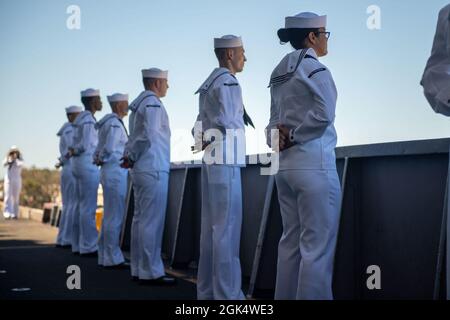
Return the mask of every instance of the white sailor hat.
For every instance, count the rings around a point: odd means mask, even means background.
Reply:
[[[219,38],[214,38],[214,48],[229,48],[242,47],[243,45],[242,39],[240,36],[230,35],[226,35]]]
[[[325,15],[320,16],[314,13],[310,12],[303,12],[293,16],[289,16],[285,18],[285,29],[299,28],[304,29],[325,28],[327,23],[327,16]]]
[[[293,16],[289,16],[285,18],[285,28],[279,29],[277,33],[281,41],[285,42],[289,42],[289,34],[290,36],[289,30],[294,29],[311,29],[326,28],[327,20],[327,15],[320,16],[314,13],[310,12],[303,12]]]
[[[79,106],[70,106],[65,108],[67,114],[76,113],[81,113],[83,110],[83,108]]]
[[[95,89],[90,88],[88,89],[87,89],[83,91],[81,91],[81,97],[91,97],[100,96],[100,91]]]
[[[168,72],[167,70],[163,70],[156,68],[152,68],[148,69],[144,69],[142,70],[142,74],[143,78],[151,78],[164,79],[168,79]]]
[[[18,147],[16,145],[12,145],[14,146],[11,146],[10,151],[9,149],[10,152],[15,151],[19,151]]]
[[[128,101],[128,94],[114,93],[116,94],[110,95],[112,96],[107,96],[108,102],[112,103],[113,102]]]

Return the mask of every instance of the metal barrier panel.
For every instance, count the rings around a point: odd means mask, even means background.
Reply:
[[[58,206],[54,205],[56,206],[53,206],[52,211],[51,209],[50,222],[51,226],[56,226],[58,213]]]
[[[374,157],[350,160],[344,200],[335,266],[334,283],[335,298],[342,299],[432,299],[443,208],[447,175],[448,155],[412,155],[408,156]],[[370,265],[378,265],[381,271],[381,290],[369,290],[366,283],[369,276],[366,271]]]
[[[167,218],[172,222],[166,225],[165,233],[169,235],[173,233],[176,234],[176,243],[173,250],[167,256],[171,257],[171,266],[185,267],[189,264],[196,266],[199,258],[199,250],[201,219],[201,168],[197,167],[188,169],[184,192],[181,201],[174,196],[173,202],[182,204],[178,219],[170,216],[176,212],[169,210]],[[241,174],[243,195],[243,220],[241,234],[241,248],[240,252],[243,277],[250,277],[255,253],[256,245],[266,192],[268,176],[264,176],[260,175],[260,165],[250,165],[241,170]],[[173,243],[168,236],[164,238],[164,248],[171,248]],[[175,173],[180,170],[174,170],[171,174]],[[173,225],[177,225],[176,231]]]
[[[277,193],[276,183],[274,183],[272,191],[270,195],[270,200],[267,219],[265,225],[261,225],[261,230],[264,234],[264,239],[262,243],[260,259],[254,263],[259,266],[255,271],[256,273],[254,286],[253,290],[248,293],[248,296],[272,299],[273,298],[275,285],[278,250],[278,243],[282,233],[282,223]]]
[[[180,221],[181,207],[184,196],[185,185],[187,169],[178,169],[176,170],[172,170],[169,177],[169,185],[165,225],[163,236],[162,255],[171,260],[175,253],[175,246],[179,228]]]
[[[186,178],[184,186],[183,198],[181,200],[181,206],[179,216],[179,220],[176,240],[170,262],[173,267],[185,268],[190,265],[196,267],[199,255],[200,230],[201,216],[201,171],[199,167],[195,168],[188,168],[186,174]]]
[[[243,277],[250,277],[251,275],[256,248],[262,217],[264,206],[264,202],[266,195],[269,176],[263,175],[260,174],[261,165],[249,165],[246,167],[241,169],[242,191],[243,211],[243,216],[241,233],[240,254],[241,267]]]
[[[50,223],[51,218],[51,214],[52,210],[53,209],[46,207],[45,206],[43,210],[42,223]]]
[[[417,141],[337,148],[337,169],[343,188],[343,197],[340,227],[336,252],[333,288],[335,299],[433,299],[433,290],[442,298],[445,294],[447,268],[439,265],[445,261],[446,221],[443,214],[448,170],[448,149],[450,138],[426,141]],[[273,178],[259,175],[261,164],[249,165],[241,170],[243,197],[243,222],[241,236],[241,262],[244,279],[250,277],[249,296],[272,298],[275,284],[278,241],[281,235],[282,227],[276,188]],[[199,255],[201,208],[201,169],[199,165],[172,166],[170,181],[170,188],[163,246],[163,251],[172,266],[195,268]],[[381,270],[381,290],[369,290],[365,284],[369,276],[366,271],[369,265],[378,265]],[[123,234],[123,249],[128,250],[133,206],[132,195],[130,191],[127,217]]]
[[[168,259],[172,256],[175,244],[176,237],[176,233],[178,229],[181,202],[180,201],[183,197],[187,169],[181,168],[183,169],[172,170],[169,177],[168,203],[166,211],[165,228],[163,236],[163,243],[162,252]],[[133,188],[130,176],[128,179],[128,190],[126,200],[126,211],[124,219],[124,223],[121,236],[121,249],[126,252],[130,251],[131,233],[131,229],[134,212],[134,197]]]
[[[59,208],[57,213],[56,224],[55,226],[59,228],[60,224],[60,221],[62,217],[62,208]]]

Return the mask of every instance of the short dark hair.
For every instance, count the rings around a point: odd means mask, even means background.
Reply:
[[[285,43],[290,42],[293,48],[297,50],[306,48],[306,40],[311,32],[316,34],[319,32],[319,28],[291,28],[289,29],[282,29],[278,30],[278,36],[281,42]]]
[[[147,88],[151,86],[158,80],[160,79],[156,78],[149,78],[145,77],[144,79],[143,77],[143,83],[145,88]]]
[[[219,61],[222,61],[227,59],[227,50],[232,50],[236,48],[215,48],[214,51],[216,56]]]
[[[91,107],[92,101],[93,101],[95,97],[82,97],[81,100],[82,104],[84,105],[85,109],[90,109]]]

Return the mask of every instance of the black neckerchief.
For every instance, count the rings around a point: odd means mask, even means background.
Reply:
[[[118,118],[119,121],[124,129],[127,136],[128,138],[129,136],[128,131],[127,130],[122,120],[123,119]]]

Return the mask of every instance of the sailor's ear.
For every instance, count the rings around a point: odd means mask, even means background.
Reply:
[[[159,90],[161,88],[161,84],[162,80],[160,79],[156,79],[154,82],[154,86]]]
[[[317,41],[317,37],[315,33],[313,32],[309,32],[307,37],[309,41],[313,44],[315,44]]]
[[[234,56],[234,49],[232,48],[227,48],[226,51],[226,55],[227,59],[232,60]]]

